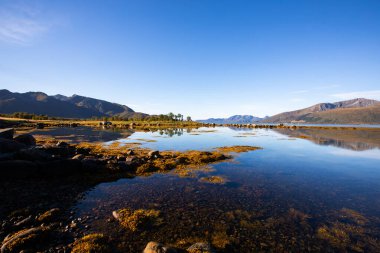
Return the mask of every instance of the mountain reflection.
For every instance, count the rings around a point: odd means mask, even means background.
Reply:
[[[380,148],[380,129],[364,129],[362,130],[358,129],[354,130],[332,129],[287,129],[279,128],[273,130],[279,133],[286,135],[290,137],[301,138],[309,140],[319,145],[335,146],[338,147],[358,151],[368,150],[376,148]]]

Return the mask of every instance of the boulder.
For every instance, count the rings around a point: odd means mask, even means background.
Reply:
[[[151,241],[146,246],[143,252],[144,253],[173,253],[178,252],[174,249],[163,246],[161,243]]]
[[[13,139],[17,142],[24,144],[28,146],[34,146],[36,145],[36,141],[34,137],[32,135],[28,134],[22,134],[17,136]]]
[[[22,149],[26,147],[27,146],[23,144],[10,139],[0,138],[0,153],[16,152],[21,150]]]
[[[8,128],[4,129],[0,129],[0,138],[9,139],[13,139],[14,131],[14,129],[12,128]]]
[[[53,159],[51,158],[53,157],[49,154],[40,149],[36,148],[32,147],[34,148],[29,148],[23,149],[19,151],[14,155],[16,159],[22,160],[37,161],[45,161]]]

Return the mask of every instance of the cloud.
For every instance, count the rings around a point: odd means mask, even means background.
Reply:
[[[0,40],[7,43],[14,44],[22,45],[26,45],[30,44],[33,40],[49,30],[52,25],[43,20],[40,9],[35,6],[28,5],[24,4],[14,4],[7,6],[2,6],[0,13]]]
[[[380,100],[380,90],[374,90],[370,91],[361,91],[344,93],[340,93],[331,95],[333,97],[341,99],[349,99],[360,98],[375,99]]]

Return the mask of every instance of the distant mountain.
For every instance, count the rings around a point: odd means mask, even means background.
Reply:
[[[108,117],[110,116],[131,117],[138,115],[143,117],[148,115],[146,114],[134,112],[131,108],[124,105],[109,102],[97,99],[75,95],[68,97],[61,95],[50,96],[44,93],[39,92],[14,93],[4,89],[0,91],[0,113],[10,114],[16,112],[23,112],[46,115],[55,117],[74,118]]]
[[[211,118],[204,120],[197,120],[197,121],[202,123],[206,123],[213,124],[211,123],[220,124],[247,124],[261,121],[263,119],[261,118],[250,115],[235,115],[228,118]]]
[[[333,103],[322,103],[306,108],[294,111],[281,113],[265,119],[262,122],[271,123],[286,123],[297,122],[314,123],[337,124],[380,124],[380,102],[375,100],[371,100],[363,98],[359,98],[350,100]]]

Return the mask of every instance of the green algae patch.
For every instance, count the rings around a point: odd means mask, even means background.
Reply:
[[[215,149],[218,151],[224,153],[238,153],[247,152],[257,150],[263,149],[261,147],[251,146],[224,146],[226,147],[220,147]]]
[[[228,181],[225,177],[217,176],[207,176],[209,177],[204,177],[200,178],[199,182],[204,182],[214,184],[224,184]]]
[[[162,224],[162,220],[160,217],[160,211],[153,209],[140,209],[134,210],[127,208],[126,208],[115,211],[112,213],[115,219],[117,219],[122,226],[134,232],[140,229],[155,226]]]
[[[72,253],[103,253],[101,252],[108,253],[113,252],[112,248],[109,245],[109,238],[102,234],[98,234],[96,233],[94,234],[89,234],[74,242]]]

